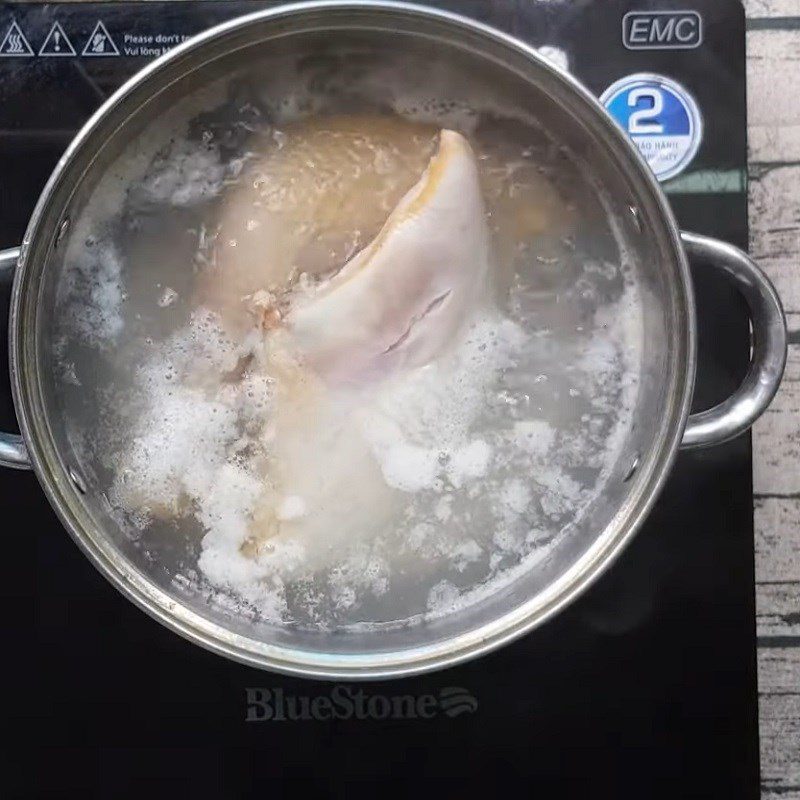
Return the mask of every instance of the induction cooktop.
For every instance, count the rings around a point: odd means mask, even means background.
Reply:
[[[4,550],[1,590],[6,649],[4,736],[9,764],[1,780],[7,797],[116,797],[152,791],[214,797],[270,796],[304,784],[324,796],[340,796],[382,784],[403,792],[508,791],[542,798],[757,798],[758,759],[750,438],[746,435],[721,446],[681,454],[655,510],[625,553],[589,592],[552,621],[499,652],[449,670],[405,680],[360,684],[311,681],[246,668],[191,645],[140,612],[101,577],[62,529],[32,473],[0,471]],[[452,0],[434,4],[470,15],[527,40],[571,72],[606,104],[652,163],[682,227],[747,246],[744,14],[740,3],[723,0],[540,0]],[[73,134],[108,95],[133,73],[183,39],[218,22],[275,2],[0,3],[0,248],[18,245],[38,194]],[[706,408],[731,393],[746,371],[749,354],[748,320],[739,296],[697,264],[695,268],[700,346],[695,408]],[[16,430],[5,362],[0,370],[0,427]],[[9,288],[2,287],[0,306],[6,314]]]

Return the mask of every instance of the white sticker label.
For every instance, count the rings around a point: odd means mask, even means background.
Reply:
[[[695,100],[687,90],[676,82],[663,76],[647,73],[640,73],[625,77],[611,85],[601,96],[600,101],[633,141],[659,180],[665,181],[683,172],[697,153],[702,139],[703,126],[701,116]]]

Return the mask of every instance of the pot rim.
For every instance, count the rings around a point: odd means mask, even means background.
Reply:
[[[303,677],[342,680],[383,679],[403,677],[452,666],[494,650],[540,626],[584,592],[607,569],[639,529],[661,491],[675,459],[690,410],[696,363],[696,330],[694,298],[687,259],[681,245],[679,230],[662,190],[642,156],[593,95],[571,75],[537,53],[533,47],[490,26],[452,12],[393,0],[311,0],[253,12],[219,24],[189,39],[137,72],[106,100],[75,136],[51,175],[33,211],[24,239],[14,284],[9,321],[9,358],[13,398],[19,423],[38,480],[63,525],[88,558],[121,593],[168,628],[208,650],[251,666]],[[673,254],[680,297],[676,302],[686,312],[679,348],[683,353],[683,376],[675,375],[672,413],[651,446],[656,455],[650,469],[639,474],[639,492],[623,521],[621,508],[606,528],[606,534],[617,521],[615,535],[599,537],[575,563],[545,590],[476,629],[424,646],[371,654],[328,654],[276,645],[235,633],[185,606],[158,587],[109,544],[98,528],[95,536],[79,519],[69,502],[77,491],[64,464],[46,453],[41,438],[48,425],[32,413],[32,388],[24,381],[25,339],[22,329],[22,303],[32,244],[44,235],[42,219],[65,173],[92,139],[101,121],[127,96],[158,76],[166,67],[217,40],[255,24],[326,10],[396,13],[426,18],[476,35],[528,59],[560,82],[588,106],[627,159],[629,174],[640,196],[647,192],[658,212]],[[370,26],[359,23],[354,28],[368,30]]]

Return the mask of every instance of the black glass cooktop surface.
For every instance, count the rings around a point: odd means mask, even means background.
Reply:
[[[114,797],[154,790],[213,797],[269,796],[302,781],[323,795],[341,795],[385,781],[401,792],[510,791],[546,798],[757,798],[758,762],[750,439],[744,436],[721,447],[681,454],[662,497],[640,534],[602,580],[555,620],[499,652],[456,668],[413,679],[365,684],[337,684],[293,679],[236,665],[189,644],[153,621],[116,592],[87,561],[59,524],[31,472],[0,472],[4,551],[1,590],[6,649],[5,797]],[[681,226],[747,246],[744,14],[739,3],[716,0],[685,2],[454,0],[441,4],[503,28],[549,52],[599,96],[629,98],[624,79],[646,73],[668,78],[655,91],[678,85],[673,117],[658,120],[653,99],[636,122],[627,117],[629,132],[644,123],[675,150],[661,177]],[[37,195],[75,130],[124,79],[186,36],[268,2],[0,4],[0,248],[18,245]],[[696,408],[707,407],[735,389],[746,368],[749,344],[747,317],[739,298],[696,264],[700,349]],[[0,426],[16,429],[5,363],[0,376]],[[692,105],[702,120],[702,131],[688,121]]]

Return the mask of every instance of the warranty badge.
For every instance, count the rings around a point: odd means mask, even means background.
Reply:
[[[702,119],[695,100],[685,88],[671,79],[651,73],[639,73],[625,77],[611,85],[600,97],[601,103],[633,141],[659,180],[665,181],[683,172],[695,156],[702,140]]]

